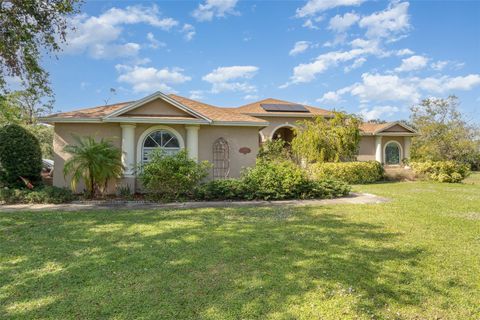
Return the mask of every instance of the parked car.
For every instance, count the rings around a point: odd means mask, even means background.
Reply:
[[[49,159],[42,159],[42,175],[47,175],[51,176],[53,175],[54,165],[54,161]]]

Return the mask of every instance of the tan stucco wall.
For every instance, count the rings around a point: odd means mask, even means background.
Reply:
[[[213,161],[213,144],[216,139],[222,137],[229,143],[230,161],[230,170],[229,177],[234,178],[239,177],[243,168],[254,166],[259,147],[258,142],[258,127],[238,127],[216,126],[201,126],[199,132],[199,160],[207,160],[211,162]],[[250,148],[251,152],[247,154],[243,154],[238,151],[243,147]],[[213,175],[211,171],[209,175]]]
[[[213,144],[216,139],[222,137],[229,143],[230,155],[230,170],[229,177],[239,177],[243,168],[253,166],[258,152],[258,127],[207,126],[201,126],[198,132],[199,136],[199,161],[213,161]],[[71,181],[68,177],[64,180],[63,171],[63,166],[69,155],[62,150],[66,145],[75,143],[72,134],[80,136],[93,136],[98,139],[103,138],[110,138],[116,147],[121,148],[121,138],[122,134],[120,125],[116,123],[92,124],[62,124],[58,123],[55,125],[54,150],[55,171],[53,180],[54,186],[65,187],[69,187]],[[137,124],[135,130],[135,162],[138,162],[137,157],[137,148],[140,137],[147,129],[158,125],[150,124]],[[186,143],[186,134],[185,125],[161,125],[167,128],[171,128],[178,132]],[[238,151],[243,147],[247,147],[252,151],[247,154],[243,154]],[[113,193],[116,189],[116,183],[110,183],[109,193]],[[84,188],[84,184],[80,183],[77,187],[77,191],[81,193]],[[124,182],[117,181],[117,185]],[[212,169],[208,174],[212,175]]]
[[[83,136],[93,136],[98,139],[105,138],[111,139],[113,145],[119,148],[121,147],[121,129],[119,125],[115,123],[107,124],[76,124],[56,123],[54,129],[54,166],[53,185],[60,187],[70,187],[70,180],[68,176],[65,180],[63,173],[64,162],[69,158],[69,155],[62,150],[67,144],[76,144],[72,134],[82,137]],[[84,188],[84,184],[82,182],[77,185],[77,192],[82,192]],[[111,186],[110,191],[115,190],[114,184],[110,184]]]
[[[372,136],[362,136],[360,142],[359,149],[359,153],[357,159],[359,161],[364,161],[375,160],[375,141],[376,137]],[[382,159],[384,156],[384,149],[386,144],[391,141],[397,141],[401,146],[402,150],[401,159],[403,159],[405,155],[404,154],[405,145],[404,142],[404,137],[400,136],[382,136]]]
[[[184,117],[195,118],[193,116],[174,106],[160,99],[156,99],[124,114],[125,116],[138,115],[147,115],[170,116],[179,116]]]
[[[362,136],[360,140],[359,148],[359,152],[357,158],[358,161],[366,161],[375,160],[375,137],[371,136]]]

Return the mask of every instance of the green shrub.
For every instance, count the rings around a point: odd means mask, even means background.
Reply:
[[[28,189],[18,189],[5,187],[0,189],[0,201],[8,204],[17,203],[54,203],[52,204],[67,203],[73,201],[75,197],[72,192],[68,189],[55,187],[51,186],[44,186],[32,190]]]
[[[415,173],[419,174],[423,176],[428,179],[440,182],[455,183],[461,182],[464,179],[470,174],[470,170],[469,165],[453,161],[425,161],[423,162],[411,162],[410,164]]]
[[[208,175],[207,170],[211,167],[208,162],[197,163],[196,161],[189,158],[187,152],[183,150],[173,155],[167,155],[159,149],[152,152],[150,156],[150,161],[141,167],[139,176],[143,187],[151,198],[158,200],[169,200],[192,196],[200,181]]]
[[[23,127],[15,124],[11,124],[0,128],[0,184],[9,187],[20,187],[25,185],[20,177],[27,179],[34,185],[39,185],[41,181],[42,157],[39,142],[35,136]]]
[[[244,199],[245,194],[245,185],[241,179],[227,179],[223,180],[216,180],[210,181],[198,187],[195,194],[195,198],[199,200],[237,200]]]
[[[340,162],[316,163],[309,166],[309,172],[311,177],[316,180],[321,180],[330,179],[342,181],[351,184],[359,184],[372,183],[383,179],[384,174],[382,165],[376,161],[368,161],[366,162]]]
[[[299,194],[299,190],[301,186],[307,179],[305,172],[291,161],[269,161],[259,160],[254,167],[246,169],[242,175],[242,179],[245,185],[247,197],[251,199],[265,199],[263,200],[275,199],[298,198]]]
[[[268,140],[262,143],[257,156],[259,160],[273,161],[282,160],[286,160],[291,159],[290,148],[287,147],[285,141],[281,139],[277,139],[275,140]]]

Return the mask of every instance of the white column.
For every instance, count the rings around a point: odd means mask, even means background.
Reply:
[[[375,139],[375,160],[381,163],[383,163],[382,154],[382,136],[376,136]]]
[[[410,157],[411,139],[411,137],[404,137],[404,153],[403,157],[407,159],[411,158]]]
[[[200,127],[197,125],[187,125],[186,127],[185,125],[186,131],[186,148],[189,156],[193,159],[198,160],[198,131]]]
[[[131,176],[134,174],[135,164],[135,124],[121,124],[122,132],[122,163],[125,168],[124,172],[124,176]]]

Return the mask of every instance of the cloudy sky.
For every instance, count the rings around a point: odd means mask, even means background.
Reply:
[[[480,1],[390,1],[341,0],[273,1],[204,0],[200,2],[188,1],[142,2],[124,1],[96,1],[83,4],[82,13],[70,19],[75,31],[68,35],[68,44],[57,59],[46,59],[45,63],[50,73],[57,100],[55,109],[65,111],[77,108],[137,99],[159,90],[166,93],[175,93],[220,106],[239,106],[262,98],[271,97],[361,114],[367,119],[381,118],[386,120],[407,119],[409,107],[422,98],[432,96],[443,97],[453,93],[461,98],[461,107],[470,119],[480,122]]]

